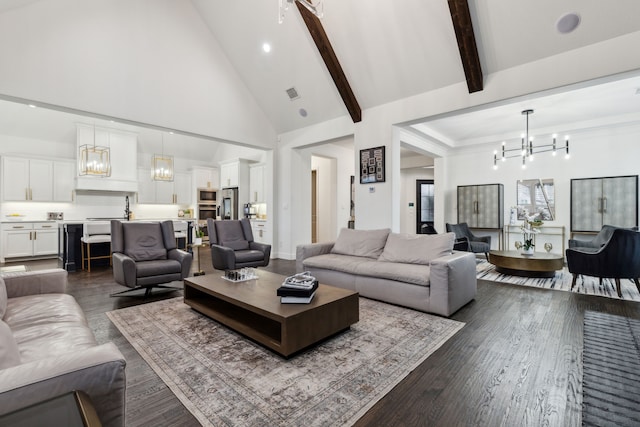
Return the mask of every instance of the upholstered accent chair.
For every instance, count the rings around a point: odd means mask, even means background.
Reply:
[[[257,267],[266,266],[269,264],[271,249],[271,245],[260,243],[254,241],[250,221],[244,218],[240,220],[207,220],[207,228],[210,241],[212,263],[214,268],[220,270],[227,270],[248,267]]]
[[[584,275],[598,277],[602,286],[602,278],[615,279],[618,297],[621,297],[621,288],[620,279],[630,279],[634,281],[640,293],[640,232],[627,229],[616,228],[605,244],[597,249],[591,248],[566,248],[566,256],[568,269],[573,275],[572,290],[576,283],[578,275]]]
[[[144,295],[148,296],[153,288],[183,289],[165,285],[168,283],[182,280],[189,275],[192,261],[192,255],[185,251],[177,249],[175,235],[172,221],[156,222],[132,222],[116,220],[111,220],[111,229],[113,260],[113,272],[116,282],[132,289],[112,294],[112,296],[132,296],[131,292],[146,288]]]
[[[606,244],[613,234],[614,230],[622,227],[618,227],[610,225],[603,225],[602,228],[594,238],[590,240],[568,239],[568,248],[580,248],[582,249],[589,248],[596,250],[600,248]],[[632,228],[627,228],[630,230],[637,231],[639,227],[634,227]]]
[[[488,253],[491,247],[491,236],[477,236],[473,234],[469,228],[467,223],[452,224],[446,223],[446,231],[455,233],[456,239],[454,245],[454,249],[459,250],[464,250],[475,253],[484,253],[488,261]]]

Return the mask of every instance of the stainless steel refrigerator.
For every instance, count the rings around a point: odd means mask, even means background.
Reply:
[[[238,219],[238,190],[237,186],[232,188],[226,188],[221,190],[220,209],[220,219],[224,220],[229,219]]]

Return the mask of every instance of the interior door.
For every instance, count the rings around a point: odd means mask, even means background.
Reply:
[[[433,180],[416,180],[416,187],[417,213],[416,217],[417,221],[416,228],[416,233],[419,234],[430,234],[425,231],[432,231],[434,222],[434,194],[435,188]]]

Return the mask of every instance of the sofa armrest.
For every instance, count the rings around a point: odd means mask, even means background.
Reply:
[[[125,419],[125,391],[126,387],[125,370],[126,363],[124,357],[112,342],[80,351],[74,351],[54,357],[46,358],[0,370],[0,414],[5,414],[75,390],[81,390],[89,395],[103,426],[123,426]]]
[[[460,252],[454,251],[453,253],[433,260],[430,264],[430,311],[445,316],[449,316],[476,297],[477,290],[476,266],[475,255],[469,252]]]
[[[2,278],[6,284],[7,298],[12,298],[29,295],[52,293],[64,293],[67,282],[67,271],[63,269],[49,269],[45,270],[41,270],[21,272],[3,273]]]
[[[304,271],[303,265],[303,261],[308,258],[314,256],[330,253],[333,247],[335,242],[328,242],[326,243],[315,243],[311,244],[299,245],[296,248],[296,272],[299,273]]]
[[[232,248],[214,244],[210,245],[211,250],[211,254],[212,264],[215,269],[220,270],[235,269],[235,252]]]
[[[173,249],[168,251],[167,255],[168,259],[172,259],[176,260],[180,263],[181,267],[181,271],[182,279],[189,276],[192,263],[193,259],[193,255],[186,251],[179,249]]]
[[[119,284],[130,287],[136,287],[136,268],[135,261],[130,257],[122,253],[114,252],[112,255],[112,262],[113,266],[112,269],[115,281]]]

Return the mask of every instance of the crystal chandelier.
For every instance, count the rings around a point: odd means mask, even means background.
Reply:
[[[323,5],[322,0],[279,0],[279,23],[281,24],[284,20],[285,13],[288,11],[290,5],[297,1],[301,4],[312,13],[319,18],[323,18]]]
[[[498,150],[494,150],[493,168],[498,170],[498,159],[504,162],[509,158],[513,158],[517,157],[522,159],[522,169],[526,168],[526,161],[534,161],[534,154],[546,152],[551,152],[554,157],[557,151],[561,150],[565,150],[565,158],[569,158],[569,136],[565,135],[564,146],[557,146],[556,142],[557,138],[556,134],[552,135],[552,143],[539,145],[534,145],[533,141],[534,137],[529,135],[529,115],[535,113],[533,109],[522,110],[521,114],[526,116],[526,128],[525,133],[521,134],[521,143],[520,147],[512,148],[506,148],[506,142],[502,142],[501,153],[500,158]],[[511,154],[515,152],[517,154]]]
[[[93,144],[84,144],[79,147],[79,176],[90,176],[107,177],[111,176],[110,151],[110,147],[98,146],[96,144],[96,129],[94,123],[93,132]]]
[[[174,166],[173,156],[167,155],[164,154],[164,133],[162,133],[162,154],[154,154],[152,157],[152,179],[156,181],[173,181],[174,177]]]

